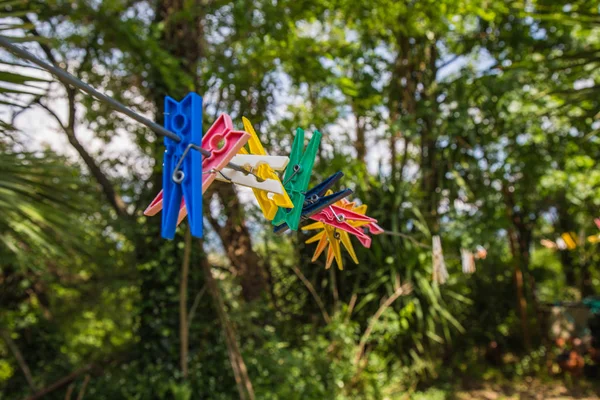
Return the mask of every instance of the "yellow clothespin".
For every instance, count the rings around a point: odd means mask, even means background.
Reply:
[[[312,258],[312,262],[316,261],[329,244],[326,260],[326,268],[329,269],[335,259],[339,269],[343,271],[343,263],[341,255],[340,241],[354,262],[358,265],[358,259],[352,244],[349,233],[341,230],[337,230],[336,228],[321,222],[316,222],[305,226],[301,229],[305,231],[310,230],[320,230],[322,231],[308,239],[305,243],[309,244],[319,241]],[[345,198],[334,204],[336,205],[363,215],[367,212],[367,205],[355,206],[355,202],[349,202]],[[348,221],[352,226],[357,227],[365,225],[369,223],[364,221]],[[328,190],[327,195],[333,192]]]
[[[328,252],[327,256],[326,269],[329,269],[331,266],[334,258],[335,258],[337,265],[340,270],[343,270],[343,264],[341,255],[340,242],[340,233],[342,232],[337,232],[336,228],[329,226],[325,226],[325,230],[329,244]]]
[[[576,248],[576,243],[574,239],[574,236],[570,233],[566,232],[562,234],[561,237],[564,241],[566,245],[568,250],[571,250]]]
[[[279,207],[289,208],[293,208],[294,206],[289,196],[285,190],[280,194],[270,194],[265,191],[252,188],[253,192],[264,215],[267,220],[273,220]],[[251,135],[248,141],[249,152],[244,148],[240,149],[240,154],[267,155],[251,123],[247,118],[243,117],[244,130]],[[270,179],[277,180],[283,186],[278,176],[268,164],[260,164],[253,173],[262,179]]]

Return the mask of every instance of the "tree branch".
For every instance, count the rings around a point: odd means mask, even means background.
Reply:
[[[367,342],[368,341],[374,327],[378,320],[381,316],[397,299],[403,295],[409,294],[412,290],[412,286],[408,283],[398,287],[390,297],[382,304],[374,315],[371,319],[366,330],[361,338],[358,349],[355,361],[355,365],[359,365],[359,363],[364,354],[364,349]]]
[[[27,381],[30,387],[35,393],[36,389],[31,372],[23,356],[18,347],[14,342],[7,331],[0,331],[0,335],[6,343],[9,348],[13,354]]]
[[[91,379],[89,374],[87,374],[84,379],[84,381],[80,390],[78,394],[77,400],[83,400],[83,397],[85,393],[85,391],[90,380]]]
[[[331,323],[331,319],[321,299],[311,283],[304,275],[296,266],[290,266],[294,272],[307,288],[315,300],[320,309],[324,319],[327,324]]]
[[[195,313],[199,304],[200,300],[203,296],[206,291],[206,285],[201,288],[201,289],[197,294],[191,307],[188,314],[187,325],[188,332],[191,327]]]
[[[67,94],[68,102],[68,120],[66,124],[62,122],[56,113],[39,101],[36,102],[47,111],[59,124],[71,144],[83,160],[92,175],[100,186],[108,201],[119,217],[129,217],[129,213],[127,212],[126,205],[122,199],[118,194],[107,176],[100,168],[96,161],[75,136],[76,114],[76,90],[67,83],[61,81]],[[53,64],[57,65],[56,59],[52,53],[51,48],[42,42],[38,42],[47,59]],[[28,31],[37,36],[41,36],[35,27]],[[27,17],[22,17],[24,21],[33,25],[33,22]]]
[[[115,189],[107,176],[96,163],[94,159],[91,155],[83,146],[76,137],[73,129],[67,129],[66,133],[70,144],[72,145],[83,160],[90,172],[102,189],[103,192],[109,203],[120,217],[130,217],[126,209],[126,205],[120,196],[116,193]]]
[[[35,400],[39,399],[52,392],[72,382],[79,376],[89,371],[93,368],[93,364],[89,364],[83,367],[60,379],[54,383],[31,396],[25,399],[28,400]]]
[[[59,125],[62,130],[66,132],[67,128],[62,121],[55,111],[50,108],[50,107],[46,105],[41,102],[41,99],[37,99],[34,103],[38,105],[48,112],[49,115],[55,119],[55,120]]]

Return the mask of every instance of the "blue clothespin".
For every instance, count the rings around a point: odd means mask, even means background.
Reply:
[[[170,97],[165,96],[164,113],[164,128],[174,133],[182,139],[179,143],[165,136],[164,142],[166,149],[164,154],[163,177],[163,190],[162,237],[166,239],[174,239],[182,198],[185,200],[191,232],[193,236],[201,238],[203,233],[202,202],[202,154],[198,151],[189,151],[194,147],[199,148],[202,142],[202,97],[194,93],[189,93],[180,103]]]
[[[345,189],[336,193],[326,196],[325,195],[328,190],[344,175],[342,172],[337,172],[318,185],[306,192],[301,214],[301,221],[310,219],[309,218],[313,215],[337,202],[353,193],[352,189]],[[281,234],[290,229],[286,222],[274,227],[274,233]]]

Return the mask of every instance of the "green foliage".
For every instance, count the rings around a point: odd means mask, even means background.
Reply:
[[[103,145],[118,145],[126,137],[133,149],[117,157],[105,148],[87,153],[97,170],[51,151],[32,152],[12,137],[12,111],[40,111],[39,103],[60,109],[62,88],[16,66],[13,57],[1,59],[0,104],[10,108],[3,116],[0,150],[0,325],[20,351],[38,390],[91,363],[86,397],[97,399],[229,399],[238,397],[230,350],[200,266],[206,250],[229,316],[257,397],[261,399],[343,399],[449,398],[459,378],[494,379],[543,375],[550,350],[540,347],[527,353],[523,343],[524,328],[534,332],[533,345],[542,340],[537,307],[556,300],[574,300],[597,291],[600,284],[598,246],[584,240],[597,231],[592,222],[600,204],[598,117],[598,10],[582,0],[565,5],[549,0],[501,2],[449,1],[262,1],[212,2],[51,0],[26,2],[0,1],[1,29],[35,42],[29,47],[132,108],[161,120],[162,99],[167,94],[179,99],[192,90],[204,94],[206,127],[222,112],[251,119],[270,154],[287,154],[295,127],[324,132],[310,187],[338,170],[345,173],[345,183],[385,230],[367,250],[356,243],[358,266],[345,256],[345,271],[325,270],[322,260],[310,263],[314,245],[305,245],[306,233],[275,236],[255,206],[244,203],[236,215],[228,205],[220,211],[211,191],[206,192],[207,233],[203,248],[192,242],[187,307],[190,314],[187,378],[181,370],[179,305],[185,222],[173,243],[159,238],[160,217],[148,218],[141,214],[160,186],[163,145],[144,129],[90,98],[76,93],[68,134],[72,145],[87,127]],[[247,274],[227,256],[219,229],[232,229],[231,223],[247,225],[268,292],[260,300],[245,302],[239,285]],[[3,341],[0,345],[0,399],[21,398],[32,393],[15,349]],[[450,278],[446,286],[432,283],[431,237],[441,235]],[[491,373],[481,358],[492,340],[518,359]],[[481,245],[489,251],[472,276],[461,274],[460,249]],[[539,239],[554,239],[567,230],[581,238],[578,247],[569,253],[539,248]],[[127,216],[114,210],[98,170],[124,202]],[[381,308],[402,283],[411,283],[412,292]],[[523,326],[516,304],[526,300],[529,318]],[[524,298],[514,286],[516,270],[523,272]],[[64,399],[68,385],[46,396]],[[73,381],[73,395],[83,387],[81,374]]]

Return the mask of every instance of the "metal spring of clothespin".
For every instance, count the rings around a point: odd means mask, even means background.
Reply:
[[[183,161],[191,149],[197,150],[205,157],[211,157],[211,152],[202,148],[194,143],[190,143],[183,152],[181,157],[178,161],[174,169],[172,176],[173,181],[177,183],[181,183],[184,179],[185,175],[181,169],[180,170]],[[253,173],[252,169],[249,171],[245,168],[234,163],[230,162],[226,165],[232,169],[245,174],[254,176],[258,182],[263,182],[264,180]],[[227,180],[230,181],[221,171],[211,170],[204,173],[213,173],[217,172]]]
[[[293,165],[293,172],[283,183],[284,186],[298,173],[301,171],[301,166],[297,164],[295,165]]]

